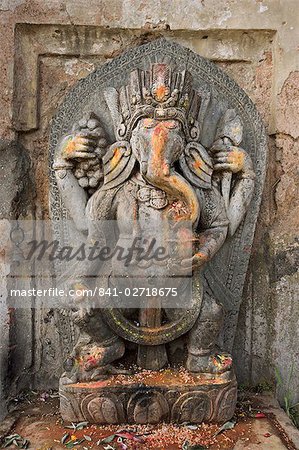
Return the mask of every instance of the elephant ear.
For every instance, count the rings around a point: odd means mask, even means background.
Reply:
[[[195,142],[191,142],[187,144],[184,152],[181,156],[179,160],[179,164],[182,171],[188,181],[193,185],[197,187],[207,189],[211,188],[213,168],[212,160],[208,154],[206,150],[201,144]]]
[[[104,184],[101,190],[107,190],[118,186],[125,182],[129,177],[132,171],[136,161],[136,159],[132,152],[130,144],[126,141],[118,141],[110,146],[110,147],[106,153],[103,157],[104,173]]]

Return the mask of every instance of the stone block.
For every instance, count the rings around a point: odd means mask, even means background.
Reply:
[[[63,419],[70,422],[88,421],[89,423],[108,424],[132,423],[137,424],[154,424],[163,422],[184,423],[200,423],[204,422],[221,423],[228,421],[233,416],[237,398],[237,385],[234,373],[228,372],[223,376],[214,377],[202,375],[195,375],[173,369],[165,370],[157,372],[137,373],[130,375],[115,375],[106,380],[93,382],[68,384],[68,379],[62,377],[60,381],[60,409]]]

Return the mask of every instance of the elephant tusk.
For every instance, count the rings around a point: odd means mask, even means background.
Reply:
[[[140,164],[141,168],[141,171],[142,175],[145,175],[147,171],[148,166],[148,162],[144,160],[143,161],[142,160]]]
[[[168,177],[170,174],[170,168],[169,163],[166,163],[163,168],[163,172],[164,176]]]

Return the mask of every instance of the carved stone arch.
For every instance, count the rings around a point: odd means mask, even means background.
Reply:
[[[110,125],[112,119],[105,100],[104,91],[108,87],[120,88],[129,77],[130,73],[137,69],[145,70],[153,62],[167,62],[173,69],[182,72],[187,70],[193,77],[193,88],[205,98],[204,106],[199,117],[200,124],[197,128],[198,142],[206,148],[211,146],[216,135],[218,123],[227,109],[235,109],[243,124],[243,138],[240,145],[248,152],[253,161],[256,180],[254,195],[249,209],[242,223],[233,237],[227,241],[206,269],[205,276],[211,292],[226,308],[226,321],[224,331],[224,342],[227,350],[232,348],[242,294],[261,197],[265,175],[267,152],[265,130],[256,108],[244,91],[220,69],[213,63],[193,52],[177,44],[163,38],[129,50],[101,67],[84,79],[80,80],[65,98],[52,122],[50,140],[50,205],[51,215],[54,220],[70,218],[60,196],[53,170],[53,161],[54,153],[60,139],[71,131],[73,123],[78,121],[82,112],[94,111],[106,131],[111,143],[116,141],[115,132]],[[72,230],[56,228],[56,234],[65,233],[65,242]],[[62,334],[70,332],[61,329]]]

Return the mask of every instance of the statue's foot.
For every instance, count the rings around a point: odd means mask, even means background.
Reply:
[[[65,364],[66,376],[74,382],[83,381],[89,381],[99,379],[98,377],[104,377],[107,372],[106,368],[109,367],[112,362],[122,357],[125,351],[125,344],[120,338],[116,338],[108,345],[102,345],[99,343],[89,343],[80,347],[80,351],[75,355],[77,356],[68,359]]]
[[[120,338],[116,338],[110,345],[102,346],[101,344],[95,343],[88,344],[86,347],[81,350],[80,359],[80,363],[86,371],[91,370],[95,368],[105,366],[120,358],[124,355],[125,350],[125,346],[124,342]]]
[[[221,374],[229,371],[232,367],[232,358],[230,354],[226,353],[216,353],[208,355],[200,356],[189,353],[186,365],[186,368],[191,372],[200,373],[215,374]]]
[[[132,371],[128,370],[126,370],[114,367],[114,366],[109,364],[109,365],[104,366],[96,369],[92,371],[91,378],[92,381],[96,381],[103,380],[109,378],[109,376],[114,375],[132,375]]]

